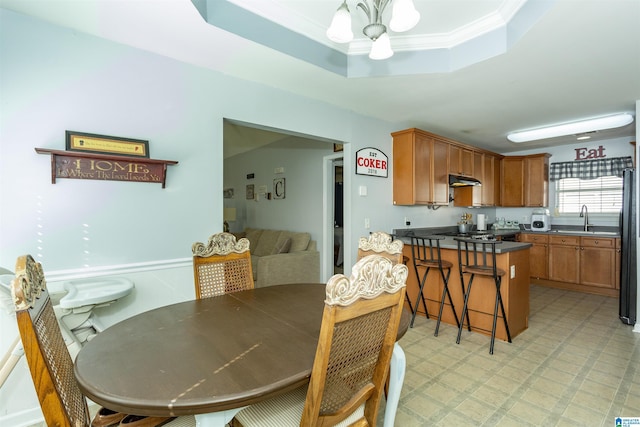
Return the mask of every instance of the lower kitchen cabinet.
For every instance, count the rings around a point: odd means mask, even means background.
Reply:
[[[533,244],[530,250],[530,276],[533,278],[544,279],[548,279],[548,263],[549,255],[548,250],[549,236],[545,234],[520,233],[519,241],[529,243]]]
[[[527,233],[521,233],[520,241],[532,243],[530,265],[531,279],[532,283],[548,286],[615,297],[619,288],[620,256],[620,239],[616,238],[554,234],[550,235]]]
[[[615,239],[607,238],[581,237],[580,262],[580,283],[583,285],[592,286],[615,289],[616,282],[615,278],[616,268],[615,264],[616,260],[615,243]]]
[[[579,283],[580,253],[580,236],[555,236],[549,236],[549,280],[572,283]]]

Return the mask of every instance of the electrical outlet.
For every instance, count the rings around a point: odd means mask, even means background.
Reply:
[[[511,265],[510,268],[510,277],[511,279],[515,278],[516,274],[516,267],[515,265]]]
[[[406,227],[407,226],[411,225],[411,223],[408,217],[404,217],[404,222]]]
[[[369,218],[365,218],[364,221],[364,225],[365,229],[369,229],[370,227],[370,220]]]

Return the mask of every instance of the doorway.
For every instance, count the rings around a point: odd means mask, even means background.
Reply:
[[[344,250],[343,243],[344,231],[344,193],[343,170],[343,158],[334,160],[333,164],[334,190],[333,202],[334,220],[333,222],[334,226],[334,274],[344,273]]]
[[[334,247],[334,230],[337,223],[348,229],[348,206],[345,210],[345,202],[348,198],[348,184],[343,177],[345,174],[348,182],[348,170],[343,174],[344,167],[342,163],[343,157],[348,156],[348,151],[335,151],[338,142],[311,135],[304,135],[294,132],[229,119],[225,119],[223,131],[223,149],[224,153],[223,176],[223,187],[241,190],[253,181],[246,181],[244,172],[239,179],[233,168],[226,168],[227,162],[240,156],[250,155],[250,151],[257,149],[281,150],[295,139],[298,154],[306,148],[310,148],[309,155],[321,145],[326,146],[332,154],[325,154],[315,158],[314,162],[299,161],[299,164],[307,164],[307,168],[318,168],[318,159],[323,158],[322,181],[322,194],[316,183],[307,183],[306,187],[315,190],[305,192],[305,197],[314,197],[318,207],[314,212],[315,218],[304,217],[309,223],[308,231],[312,232],[312,238],[318,241],[318,248],[320,252],[320,282],[326,282],[334,273],[333,269],[335,262]],[[236,207],[237,219],[231,230],[240,232],[248,226],[253,226],[252,220],[255,221],[255,211],[249,216],[248,203],[242,191],[237,191],[234,198],[223,200],[222,208]],[[267,172],[256,176],[256,183],[260,184],[266,181],[261,177],[266,175],[270,178],[274,169],[272,168]],[[287,175],[287,179],[298,184],[305,177]],[[337,191],[342,195],[335,201],[336,181],[343,183]],[[343,245],[344,258],[347,258],[347,248]],[[283,166],[284,162],[279,161],[273,167]],[[285,168],[290,175],[295,168]],[[298,228],[303,228],[298,216]],[[252,202],[252,209],[259,205]],[[292,200],[287,193],[287,202]],[[246,172],[254,172],[253,168]]]

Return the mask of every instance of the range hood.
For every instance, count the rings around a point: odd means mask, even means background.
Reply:
[[[481,182],[475,178],[456,175],[449,175],[449,186],[452,187],[481,186]]]

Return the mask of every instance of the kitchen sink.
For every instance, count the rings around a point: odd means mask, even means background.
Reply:
[[[612,236],[616,236],[620,234],[618,232],[600,231],[595,231],[573,230],[552,230],[550,231],[554,233],[565,234],[572,234],[591,235]]]

